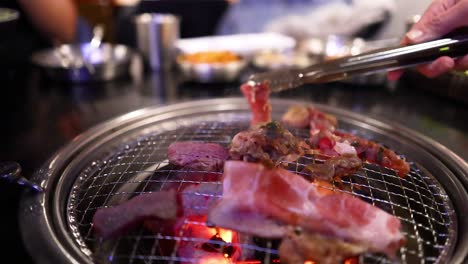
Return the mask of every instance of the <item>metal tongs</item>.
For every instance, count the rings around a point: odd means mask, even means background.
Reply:
[[[258,83],[269,82],[270,88],[272,92],[276,92],[297,87],[304,84],[311,83],[321,83],[340,80],[359,75],[366,75],[378,72],[407,68],[430,62],[441,56],[448,56],[454,58],[460,57],[468,54],[468,33],[454,33],[451,36],[440,39],[419,44],[380,49],[364,53],[358,55],[345,57],[317,64],[303,69],[295,70],[278,70],[255,74],[250,77],[249,82]]]

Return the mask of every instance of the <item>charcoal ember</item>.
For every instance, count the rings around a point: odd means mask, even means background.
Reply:
[[[238,233],[227,229],[212,227],[206,225],[207,216],[194,216],[192,215],[178,221],[178,223],[175,227],[176,234],[182,236],[186,239],[180,241],[177,250],[177,255],[182,259],[188,261],[183,261],[180,263],[227,263],[225,264],[237,262],[242,254],[242,249],[238,244],[239,242]]]

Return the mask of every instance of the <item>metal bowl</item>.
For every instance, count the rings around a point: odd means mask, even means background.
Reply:
[[[294,69],[299,69],[307,67],[318,62],[318,60],[309,56],[304,52],[286,52],[268,51],[264,51],[258,53],[253,57],[252,62],[255,67],[262,70],[275,70],[287,68]]]
[[[229,82],[236,81],[240,76],[240,75],[247,65],[247,60],[242,57],[236,61],[221,63],[193,63],[183,60],[180,55],[176,60],[178,67],[186,78],[191,81],[195,81],[204,83],[217,82]]]
[[[3,34],[9,34],[14,32],[16,28],[18,20],[19,20],[20,16],[19,12],[13,9],[5,8],[0,8],[0,32]],[[2,41],[1,40],[0,38],[0,44]],[[5,40],[7,39],[6,37]]]
[[[19,18],[19,12],[15,10],[7,8],[0,8],[0,22],[4,22],[16,20]]]
[[[84,82],[95,81],[109,81],[128,74],[130,66],[134,53],[129,47],[119,44],[115,45],[107,43],[103,43],[97,48],[91,47],[89,43],[81,44],[68,44],[40,51],[32,55],[32,62],[41,68],[49,78],[59,81]]]

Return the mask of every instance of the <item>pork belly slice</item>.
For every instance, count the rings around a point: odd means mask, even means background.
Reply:
[[[280,161],[294,161],[305,154],[306,151],[310,149],[309,145],[304,141],[296,137],[278,122],[273,121],[265,124],[255,126],[246,131],[242,131],[235,135],[229,147],[230,158],[234,160],[241,160],[251,162],[260,162],[268,164],[274,164]]]
[[[218,226],[266,238],[276,238],[285,237],[287,230],[287,226],[298,226],[309,232],[314,233],[367,247],[370,251],[384,253],[392,257],[405,240],[400,230],[400,221],[395,217],[376,207],[346,193],[334,192],[311,183],[300,176],[278,167],[270,169],[261,164],[238,161],[226,161],[224,167],[223,196],[208,213],[208,221]]]
[[[119,205],[111,207],[98,209],[93,216],[93,227],[94,231],[97,236],[105,239],[114,238],[127,232],[149,219],[166,221],[175,220],[178,214],[178,210],[180,209],[176,192],[173,189],[168,191],[164,191],[152,193],[141,194]]]
[[[247,82],[240,87],[242,93],[248,102],[251,109],[252,114],[251,125],[255,125],[261,123],[265,123],[271,121],[271,105],[269,99],[270,91],[268,83],[256,83]]]
[[[188,169],[206,171],[219,171],[222,169],[224,161],[230,156],[227,149],[220,145],[215,143],[207,143],[186,141],[188,142],[176,142],[171,144],[168,148],[168,158],[170,163],[174,165],[183,167]]]

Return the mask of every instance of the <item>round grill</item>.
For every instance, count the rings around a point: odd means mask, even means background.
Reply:
[[[98,208],[116,205],[142,193],[158,191],[166,185],[179,186],[189,183],[201,183],[190,177],[196,172],[175,169],[167,161],[167,148],[172,142],[185,141],[212,142],[227,146],[235,134],[249,127],[250,114],[243,101],[236,100],[236,104],[220,106],[208,110],[198,107],[192,107],[171,114],[157,113],[108,133],[102,133],[98,140],[89,143],[70,159],[55,184],[56,194],[49,194],[54,202],[52,209],[57,229],[64,231],[58,234],[59,239],[67,240],[84,261],[103,263],[197,263],[197,259],[190,259],[178,253],[178,245],[183,241],[193,241],[199,243],[213,243],[182,232],[175,235],[168,235],[151,231],[143,226],[113,240],[103,241],[95,237],[92,230],[92,217]],[[340,129],[382,143],[408,159],[411,165],[411,174],[402,180],[394,171],[371,164],[364,164],[363,168],[353,175],[343,178],[339,191],[348,192],[400,218],[407,242],[398,252],[398,263],[447,263],[456,244],[458,230],[456,211],[441,182],[444,176],[434,167],[437,163],[427,163],[429,158],[414,144],[410,144],[404,139],[372,125],[370,119],[356,120],[326,107],[324,111],[337,115]],[[243,249],[240,263],[279,263],[278,241],[255,238],[242,235],[242,242],[235,245]],[[322,162],[319,156],[307,156],[295,163],[287,166],[290,170],[307,178],[302,172],[303,162]],[[367,254],[359,258],[359,263],[394,263],[383,255]],[[283,101],[273,101],[273,118],[278,120],[291,102]],[[299,137],[308,138],[308,130],[292,129],[292,133]],[[186,220],[183,225],[205,225],[204,222]],[[198,193],[194,195],[211,195],[206,193]]]

